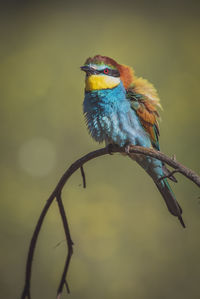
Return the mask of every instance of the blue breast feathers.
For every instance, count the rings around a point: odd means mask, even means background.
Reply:
[[[134,110],[132,110],[129,102],[126,98],[126,92],[124,88],[122,82],[118,86],[112,89],[96,90],[89,92],[85,92],[85,97],[83,105],[83,108],[88,128],[91,135],[95,140],[99,142],[103,142],[103,141],[116,143],[120,146],[124,146],[126,144],[136,144],[148,147],[151,145],[149,137],[144,130],[137,115]]]

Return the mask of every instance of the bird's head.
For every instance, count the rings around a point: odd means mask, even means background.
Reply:
[[[86,88],[85,86],[86,91],[90,91],[104,89],[111,89],[119,85],[121,81],[126,89],[133,81],[133,71],[130,67],[123,65],[118,64],[114,59],[105,56],[97,55],[92,58],[89,57],[81,68],[86,74]]]

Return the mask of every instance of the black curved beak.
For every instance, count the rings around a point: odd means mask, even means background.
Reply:
[[[89,75],[96,74],[96,70],[88,66],[82,66],[79,68],[87,74],[85,75]]]
[[[81,70],[86,72],[90,70],[90,67],[86,66],[81,66],[80,68]]]

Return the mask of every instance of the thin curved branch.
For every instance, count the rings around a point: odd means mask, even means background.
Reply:
[[[23,291],[21,297],[21,299],[31,298],[30,291],[30,286],[32,266],[34,253],[39,233],[45,217],[54,199],[56,198],[58,203],[61,216],[63,221],[63,225],[65,230],[66,238],[72,249],[72,241],[70,236],[67,222],[65,212],[63,215],[63,210],[64,210],[61,198],[61,192],[63,188],[67,181],[75,171],[82,167],[85,163],[93,159],[107,154],[111,154],[111,150],[109,146],[101,149],[91,152],[74,162],[67,170],[63,175],[52,193],[48,199],[41,213],[37,223],[30,243],[27,260],[26,267],[25,283]],[[200,186],[200,177],[193,171],[178,162],[174,159],[170,158],[164,154],[158,151],[152,149],[146,148],[139,146],[129,146],[129,153],[140,154],[153,157],[158,159],[164,162],[185,176],[192,181],[198,186]],[[64,283],[68,288],[66,280],[66,275],[69,265],[70,258],[73,250],[68,248],[68,255],[66,261],[65,266],[61,280],[58,290],[58,298],[60,298]],[[112,153],[126,153],[125,148],[120,148],[117,146],[112,146]]]
[[[100,156],[105,155],[108,153],[106,148],[102,148],[104,149],[97,150],[90,153],[86,155],[79,159],[71,165],[63,175],[52,193],[48,199],[41,213],[33,233],[29,248],[26,266],[25,283],[25,284],[21,297],[21,299],[31,298],[30,294],[30,290],[31,284],[30,286],[32,267],[33,259],[36,245],[39,233],[45,217],[53,201],[61,191],[66,183],[70,176],[84,164],[90,160]]]
[[[70,291],[66,278],[68,269],[72,254],[73,254],[73,244],[74,244],[71,238],[69,227],[65,211],[62,201],[61,197],[61,193],[59,193],[56,198],[58,203],[60,213],[63,223],[63,225],[66,237],[68,248],[68,252],[67,256],[63,273],[59,286],[57,292],[57,299],[59,299],[63,289],[63,286],[66,285],[67,292],[70,293]]]
[[[196,185],[200,187],[200,176],[195,173],[195,172],[178,162],[174,159],[171,158],[159,151],[153,150],[155,149],[146,148],[139,146],[130,146],[130,148],[129,152],[132,153],[140,154],[150,156],[158,159],[164,162],[173,168],[177,170],[176,172],[179,172],[195,183]],[[120,148],[116,147],[116,152],[124,152],[124,150]],[[115,149],[112,150],[115,152]]]

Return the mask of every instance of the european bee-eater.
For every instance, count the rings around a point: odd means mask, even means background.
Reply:
[[[159,117],[156,107],[161,107],[158,95],[153,85],[146,80],[135,75],[133,69],[125,65],[119,64],[113,59],[105,56],[97,55],[92,58],[88,58],[85,63],[81,68],[86,74],[85,87],[85,96],[83,105],[83,109],[88,128],[91,135],[96,141],[101,142],[105,141],[106,145],[112,144],[116,144],[121,147],[132,145],[137,145],[149,148],[153,148],[159,151],[160,149],[158,137],[159,137],[159,131],[157,118]],[[172,191],[166,178],[159,180],[170,172],[160,160],[146,156],[127,153],[129,156],[145,169],[145,170],[151,177],[162,195],[169,210],[173,215],[178,217],[183,227],[186,227],[181,216],[182,210],[177,201]],[[172,175],[171,180],[177,181]]]

